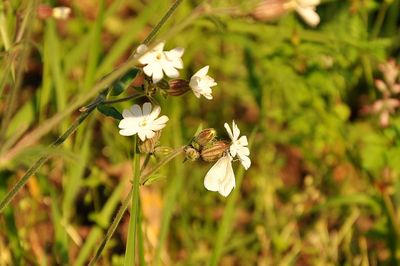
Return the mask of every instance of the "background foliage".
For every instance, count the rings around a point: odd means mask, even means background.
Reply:
[[[163,111],[171,118],[162,136],[162,145],[177,147],[188,142],[199,126],[215,128],[224,133],[223,122],[235,119],[245,135],[254,136],[251,151],[252,166],[248,172],[237,169],[237,187],[227,199],[204,190],[203,179],[211,164],[182,162],[184,158],[178,158],[158,174],[159,181],[140,188],[142,231],[139,247],[140,258],[148,264],[157,265],[397,265],[400,258],[400,227],[398,207],[400,203],[400,118],[393,113],[388,127],[381,127],[378,116],[361,111],[382,97],[373,82],[382,76],[378,66],[392,59],[400,61],[400,1],[347,0],[325,1],[317,8],[322,23],[316,28],[310,28],[294,13],[288,13],[272,23],[261,22],[247,16],[230,13],[228,7],[237,7],[243,14],[252,10],[257,1],[220,0],[209,2],[210,13],[197,19],[182,31],[167,40],[167,48],[185,47],[183,77],[188,78],[204,65],[210,65],[210,74],[219,84],[213,91],[214,101],[199,100],[190,92],[181,97],[161,99]],[[80,115],[77,109],[66,111],[79,95],[85,95],[99,79],[124,61],[151,30],[170,5],[170,1],[118,0],[42,1],[52,6],[69,5],[74,15],[66,21],[36,18],[36,1],[11,0],[0,3],[1,63],[0,115],[2,123],[0,134],[0,198],[41,154],[51,153],[52,159],[37,172],[0,217],[0,265],[85,265],[108,227],[120,203],[130,189],[132,140],[119,135],[116,121],[95,111],[61,147],[45,148]],[[128,213],[103,253],[100,265],[122,265],[129,217]],[[162,29],[161,33],[180,23],[201,1],[184,1]],[[61,115],[60,123],[48,124],[53,115]],[[120,111],[132,103],[127,102],[113,105]],[[128,89],[122,96],[130,95]]]

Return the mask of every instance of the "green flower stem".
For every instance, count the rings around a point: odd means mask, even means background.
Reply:
[[[51,157],[52,153],[47,153],[38,159],[28,170],[24,175],[13,187],[0,202],[0,213],[4,212],[4,209],[10,202],[15,196],[20,189],[25,185],[29,178],[31,176],[35,173],[41,165],[42,165]],[[53,143],[50,147],[54,148],[62,144],[79,126],[90,114],[94,110],[97,105],[93,105],[93,107],[88,109],[78,117],[70,127],[60,136]],[[100,103],[104,97],[101,93],[92,103]]]
[[[100,103],[99,98],[103,98],[102,91],[120,77],[132,68],[138,63],[137,58],[132,58],[127,61],[95,84],[89,92],[73,101],[63,112],[59,113],[47,121],[44,126],[32,131],[31,133],[27,135],[11,150],[4,157],[0,157],[0,166],[13,158],[13,157],[32,143],[36,141],[69,114],[75,110],[86,101],[98,94],[97,98],[93,101],[94,105],[87,110],[67,129],[65,133],[58,138],[51,146],[52,147],[62,144],[79,126]],[[17,193],[26,183],[31,175],[35,174],[40,167],[52,156],[49,153],[39,158],[28,170],[25,174],[14,186],[0,202],[0,213],[2,213],[4,209],[11,201]],[[168,18],[172,15],[171,8],[173,12],[181,1],[176,1],[170,9],[162,19],[162,23],[165,23]],[[154,28],[147,39],[151,40],[154,37],[148,38],[151,36],[156,36],[162,25],[160,20],[158,27]]]
[[[138,225],[139,197],[140,170],[139,168],[140,162],[140,155],[137,151],[137,134],[134,137],[134,143],[133,147],[134,153],[134,167],[133,188],[133,192],[131,198],[131,207],[129,224],[128,229],[128,235],[126,249],[125,253],[124,266],[131,266],[135,265],[136,249],[136,234],[137,230],[141,230]]]
[[[129,100],[134,100],[138,99],[142,97],[144,97],[144,95],[141,95],[136,94],[132,95],[122,98],[110,100],[105,100],[100,103],[93,103],[83,107],[79,109],[80,112],[84,112],[88,109],[94,107],[92,106],[96,107],[99,105],[106,105],[111,104],[128,101]]]
[[[108,229],[106,234],[88,265],[91,266],[95,265],[108,242],[110,240],[119,224],[124,214],[128,207],[129,203],[132,199],[133,193],[133,189],[131,189],[129,193],[123,202],[115,217],[114,218],[112,223]],[[144,173],[144,169],[145,169],[149,161],[150,157],[151,156],[147,155],[143,164],[140,171],[142,173],[140,180],[141,180],[140,184],[142,185],[146,183],[147,178],[153,174],[160,169],[160,168],[183,152],[184,147],[180,147],[169,154],[154,167],[146,173]]]

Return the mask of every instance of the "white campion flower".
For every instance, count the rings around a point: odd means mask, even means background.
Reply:
[[[313,27],[317,26],[320,22],[320,18],[317,12],[316,11],[316,6],[320,4],[320,0],[295,0],[294,4],[294,8],[296,11],[302,18],[307,24]]]
[[[159,82],[163,77],[165,73],[168,77],[173,78],[179,77],[179,72],[177,69],[183,69],[183,62],[181,58],[184,52],[184,48],[176,48],[172,50],[168,51],[164,51],[165,42],[161,42],[149,51],[147,46],[143,44],[138,47],[135,56],[142,65],[144,65],[143,70],[147,76],[152,77],[153,83]]]
[[[168,117],[164,115],[158,118],[161,110],[160,106],[155,106],[153,110],[150,102],[144,103],[142,109],[138,104],[133,105],[130,109],[125,109],[122,114],[123,118],[120,122],[118,126],[121,130],[120,129],[119,133],[124,136],[131,136],[137,134],[142,141],[153,138],[155,135],[155,133],[165,127],[168,120]]]
[[[249,157],[250,153],[248,146],[247,136],[242,136],[239,138],[240,133],[239,129],[234,121],[232,121],[232,131],[230,127],[227,123],[223,124],[228,133],[232,141],[229,150],[231,156],[234,157],[237,155],[241,162],[243,166],[246,170],[250,167],[251,163],[251,161]]]
[[[228,196],[235,186],[235,177],[234,172],[232,166],[232,159],[229,154],[227,154],[220,158],[212,167],[207,173],[204,180],[204,185],[207,190],[212,191],[218,192],[224,197]]]
[[[209,68],[209,66],[205,66],[198,71],[192,76],[190,80],[189,85],[196,97],[199,98],[202,94],[206,99],[210,100],[213,98],[212,95],[212,91],[211,87],[216,86],[217,84],[212,77],[211,77],[207,75]]]

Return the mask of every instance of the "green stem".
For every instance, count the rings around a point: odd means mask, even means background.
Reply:
[[[53,154],[49,153],[44,155],[37,160],[28,170],[24,175],[13,187],[0,202],[0,213],[4,212],[4,209],[10,202],[15,196],[20,189],[25,185],[29,178],[31,176],[37,171],[39,167],[45,163],[51,156]],[[79,126],[89,115],[93,111],[95,107],[94,107],[87,110],[79,116],[69,128],[60,136],[56,139],[50,147],[54,148],[58,146],[64,142]],[[93,101],[95,102],[100,102],[102,98],[100,96]]]
[[[385,2],[382,4],[376,19],[372,30],[371,37],[373,39],[377,38],[381,30],[384,20],[386,13],[388,9],[389,5],[387,1],[383,1]]]
[[[134,137],[134,143],[133,147],[134,153],[134,166],[133,189],[133,193],[131,199],[131,207],[128,234],[126,249],[125,253],[124,266],[131,266],[135,265],[136,249],[136,233],[138,229],[138,225],[137,220],[138,222],[139,199],[140,169],[139,170],[140,164],[140,154],[136,152],[137,146],[137,134]]]
[[[90,266],[95,265],[95,264],[100,257],[101,254],[106,245],[113,235],[127,209],[128,205],[131,200],[133,192],[133,189],[131,189],[127,196],[124,200],[115,217],[114,218],[112,223],[108,229],[108,230],[105,236],[97,249],[95,254],[90,261],[88,265]],[[150,158],[150,154],[148,154],[145,159],[140,171],[141,173],[147,166]]]
[[[154,28],[152,31],[143,42],[143,44],[147,44],[151,42],[160,29],[166,22],[173,13],[177,8],[182,1],[183,0],[176,0],[165,14]]]

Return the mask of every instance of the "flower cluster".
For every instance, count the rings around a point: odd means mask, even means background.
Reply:
[[[186,147],[186,157],[190,160],[196,160],[199,158],[207,162],[217,161],[207,173],[204,180],[204,185],[207,190],[219,192],[223,196],[228,196],[235,186],[235,179],[232,162],[236,156],[239,159],[241,163],[246,170],[250,167],[251,161],[249,157],[250,153],[246,136],[240,136],[240,131],[235,122],[232,120],[232,129],[226,122],[224,125],[227,132],[230,138],[230,142],[223,141],[215,139],[216,134],[214,129],[204,129],[191,144],[190,146]]]
[[[183,69],[183,62],[181,58],[184,52],[184,48],[178,48],[168,51],[164,51],[165,42],[161,42],[150,50],[146,45],[142,44],[137,48],[135,56],[143,67],[143,71],[146,76],[152,79],[152,83],[156,84],[163,80],[164,74],[170,78],[179,78],[179,73],[178,69]],[[211,87],[218,85],[214,80],[214,79],[207,75],[210,66],[205,66],[198,71],[191,77],[190,82],[182,79],[174,80],[170,81],[165,89],[168,94],[172,96],[177,96],[181,95],[190,89],[191,89],[198,99],[202,95],[207,99],[212,99],[212,91]]]
[[[320,17],[316,11],[316,7],[320,4],[320,0],[262,0],[256,7],[251,14],[251,16],[258,20],[265,21],[275,20],[286,13],[290,11],[295,10],[304,21],[309,25],[313,27],[317,26],[320,21]]]
[[[394,113],[400,106],[400,101],[397,96],[400,94],[399,67],[393,59],[388,62],[380,65],[379,68],[383,75],[383,80],[379,79],[375,80],[375,85],[381,94],[382,98],[374,102],[370,108],[372,112],[378,114],[379,116],[380,125],[383,127],[388,127],[390,120],[390,114]]]
[[[152,48],[142,44],[138,47],[134,56],[138,61],[142,70],[142,77],[134,79],[135,85],[140,82],[144,90],[144,95],[155,101],[151,93],[146,93],[146,89],[152,92],[159,90],[172,96],[179,96],[191,89],[197,98],[204,97],[209,100],[213,99],[212,88],[218,84],[208,74],[209,66],[205,66],[196,72],[189,80],[179,79],[179,70],[183,68],[182,56],[184,52],[184,48],[176,48],[168,51],[164,51],[165,42],[162,42]],[[196,136],[190,144],[185,147],[186,160],[194,161],[200,158],[206,162],[216,162],[207,173],[204,180],[204,186],[211,191],[218,191],[222,196],[227,196],[235,186],[235,178],[232,163],[236,157],[247,171],[251,164],[249,156],[250,153],[246,136],[240,136],[240,131],[234,120],[231,127],[226,123],[224,124],[231,141],[216,140],[216,131],[212,129],[205,129]],[[122,118],[119,123],[120,134],[124,136],[138,135],[140,141],[139,150],[144,153],[154,154],[162,131],[169,119],[164,115],[160,116],[161,108],[157,105],[153,106],[150,102],[145,102],[142,106],[135,104],[122,112]],[[166,77],[172,79],[167,81]]]

